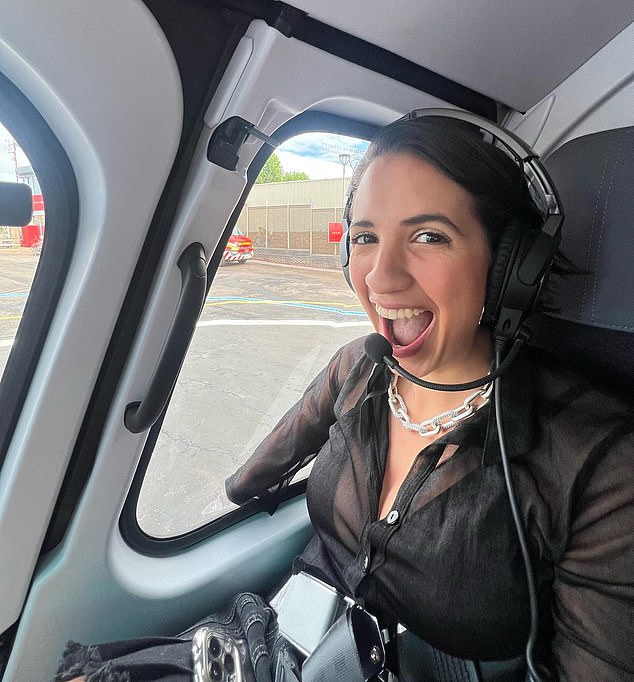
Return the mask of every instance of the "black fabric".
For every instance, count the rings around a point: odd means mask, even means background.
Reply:
[[[270,682],[278,674],[276,679],[292,681],[294,673],[299,670],[299,662],[293,650],[280,636],[275,612],[260,596],[249,593],[241,593],[234,598],[225,609],[204,619],[176,637],[139,638],[88,646],[69,642],[53,682],[66,682],[82,675],[86,676],[88,682],[191,682],[193,675],[192,638],[199,628],[205,626],[222,635],[245,641],[250,655],[245,662],[245,682]],[[287,673],[284,678],[278,673],[282,667]]]
[[[72,642],[67,645],[54,682],[65,682],[82,675],[86,676],[88,682],[128,682],[161,680],[165,682],[190,682],[193,674],[191,649],[191,641],[185,641],[179,638],[140,638],[91,646],[87,646]]]
[[[480,682],[475,662],[455,658],[447,655],[431,646],[410,632],[406,631],[398,635],[395,643],[397,651],[397,674],[400,682]],[[521,669],[524,673],[524,665]]]
[[[228,496],[238,502],[276,489],[298,465],[316,457],[307,488],[309,512],[317,534],[295,564],[358,599],[387,626],[398,621],[431,645],[458,659],[503,660],[523,654],[529,621],[525,576],[509,511],[499,459],[494,451],[483,453],[488,417],[485,409],[421,450],[392,506],[400,515],[394,525],[377,516],[388,442],[387,372],[366,358],[362,338],[343,347],[249,459],[227,482]],[[589,381],[549,355],[526,349],[501,381],[502,409],[512,474],[522,522],[527,529],[540,606],[538,658],[563,680],[634,679],[634,655],[631,648],[631,605],[634,601],[634,425],[631,402]],[[441,454],[451,455],[427,477],[427,465]]]

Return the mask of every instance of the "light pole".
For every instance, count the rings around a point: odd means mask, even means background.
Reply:
[[[343,212],[345,208],[346,198],[345,176],[347,164],[350,162],[351,156],[349,153],[339,153],[338,157],[340,162],[342,165],[342,220],[343,218]],[[334,249],[334,254],[337,255],[339,246],[338,244],[335,244]]]
[[[343,170],[342,179],[342,192],[343,200],[342,207],[345,207],[346,196],[345,177],[346,167],[350,162],[352,156],[348,153],[340,153],[338,156],[339,160],[342,165],[342,172]]]

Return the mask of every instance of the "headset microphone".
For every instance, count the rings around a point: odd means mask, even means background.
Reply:
[[[398,362],[393,356],[392,346],[386,338],[378,333],[372,333],[365,339],[364,350],[367,356],[377,364],[383,363],[409,381],[423,388],[440,391],[460,391],[471,390],[487,384],[499,377],[509,368],[523,344],[528,338],[528,333],[518,335],[503,362],[493,371],[481,378],[470,382],[459,384],[442,384],[430,382],[419,378],[402,368]]]

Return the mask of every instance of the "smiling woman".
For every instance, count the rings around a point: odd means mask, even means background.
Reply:
[[[341,0],[63,0],[3,2],[0,24],[0,120],[24,149],[41,184],[47,216],[42,250],[30,239],[0,257],[0,422],[0,676],[4,682],[51,680],[67,641],[93,644],[172,636],[251,590],[268,598],[291,570],[307,569],[374,613],[391,634],[399,682],[439,682],[440,672],[461,668],[464,677],[526,681],[525,649],[560,682],[634,679],[632,641],[634,489],[632,310],[634,193],[634,2],[608,0],[599,3]],[[500,352],[506,370],[493,385],[438,394],[383,366],[390,355],[427,379],[480,378],[489,383],[495,331],[513,316],[494,293],[498,259],[522,263],[501,235],[505,226],[532,237],[529,181],[497,146],[504,135],[521,137],[543,158],[567,213],[560,247],[591,276],[563,279],[547,315],[535,316],[535,335],[514,354],[515,340]],[[347,185],[359,162],[353,220],[369,220],[351,247],[356,288],[389,348],[373,360],[358,337],[375,330],[360,300],[340,276],[340,243]],[[495,414],[499,411],[539,608],[536,636],[531,638],[531,593],[509,500]],[[355,153],[380,129],[412,109],[428,107],[461,114],[463,123],[405,121],[382,131],[363,165]],[[253,242],[248,264],[218,268],[234,226]],[[310,180],[253,184],[271,152],[279,154],[283,175],[305,171]],[[410,164],[366,196],[363,217],[360,194],[390,158]],[[311,151],[328,151],[328,166],[299,166],[310,141],[292,137],[327,132]],[[189,298],[187,284],[205,259],[207,300]],[[427,157],[400,145],[375,155],[396,138],[429,148]],[[148,420],[130,420],[138,403],[153,406]],[[20,232],[0,224],[1,245]],[[540,215],[537,235],[556,242],[557,229],[546,235]],[[539,271],[526,287],[539,289]],[[472,211],[459,203],[466,192]]]
[[[503,670],[504,680],[575,679],[619,679],[619,669],[631,666],[631,656],[619,652],[620,632],[627,630],[630,593],[623,592],[628,567],[620,563],[606,580],[596,578],[597,565],[603,563],[600,541],[584,562],[570,549],[588,542],[581,519],[599,513],[594,504],[611,478],[597,472],[586,484],[596,492],[573,506],[570,490],[599,448],[608,471],[618,470],[627,478],[623,457],[628,446],[611,432],[622,433],[629,407],[623,401],[544,354],[522,349],[497,386],[494,401],[490,384],[477,391],[439,391],[409,382],[369,360],[359,340],[343,347],[243,466],[226,481],[229,497],[240,505],[253,497],[265,498],[282,489],[298,468],[315,458],[307,489],[308,505],[316,535],[295,564],[366,606],[389,631],[404,627],[408,633],[395,639],[400,681],[446,678],[429,676],[440,660],[487,681]],[[519,164],[485,138],[478,126],[437,116],[397,121],[378,132],[353,177],[349,267],[351,283],[373,326],[387,338],[404,369],[429,381],[460,384],[486,376],[504,344],[497,331],[501,299],[516,252],[522,260],[549,221],[542,220]],[[607,517],[603,505],[604,533],[615,538],[628,508],[615,497]],[[557,254],[553,270],[562,271],[565,258]],[[573,567],[579,584],[561,577]],[[628,552],[627,540],[619,536],[619,552]],[[583,441],[572,436],[592,424]],[[592,633],[585,629],[593,608]],[[574,520],[565,514],[574,507]]]

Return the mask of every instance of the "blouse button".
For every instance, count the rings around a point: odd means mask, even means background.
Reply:
[[[362,570],[364,573],[367,572],[369,565],[369,558],[367,554],[366,554],[364,558],[362,566]]]
[[[399,518],[399,512],[396,510],[391,510],[388,514],[386,518],[386,522],[390,525],[394,525],[398,522]]]

